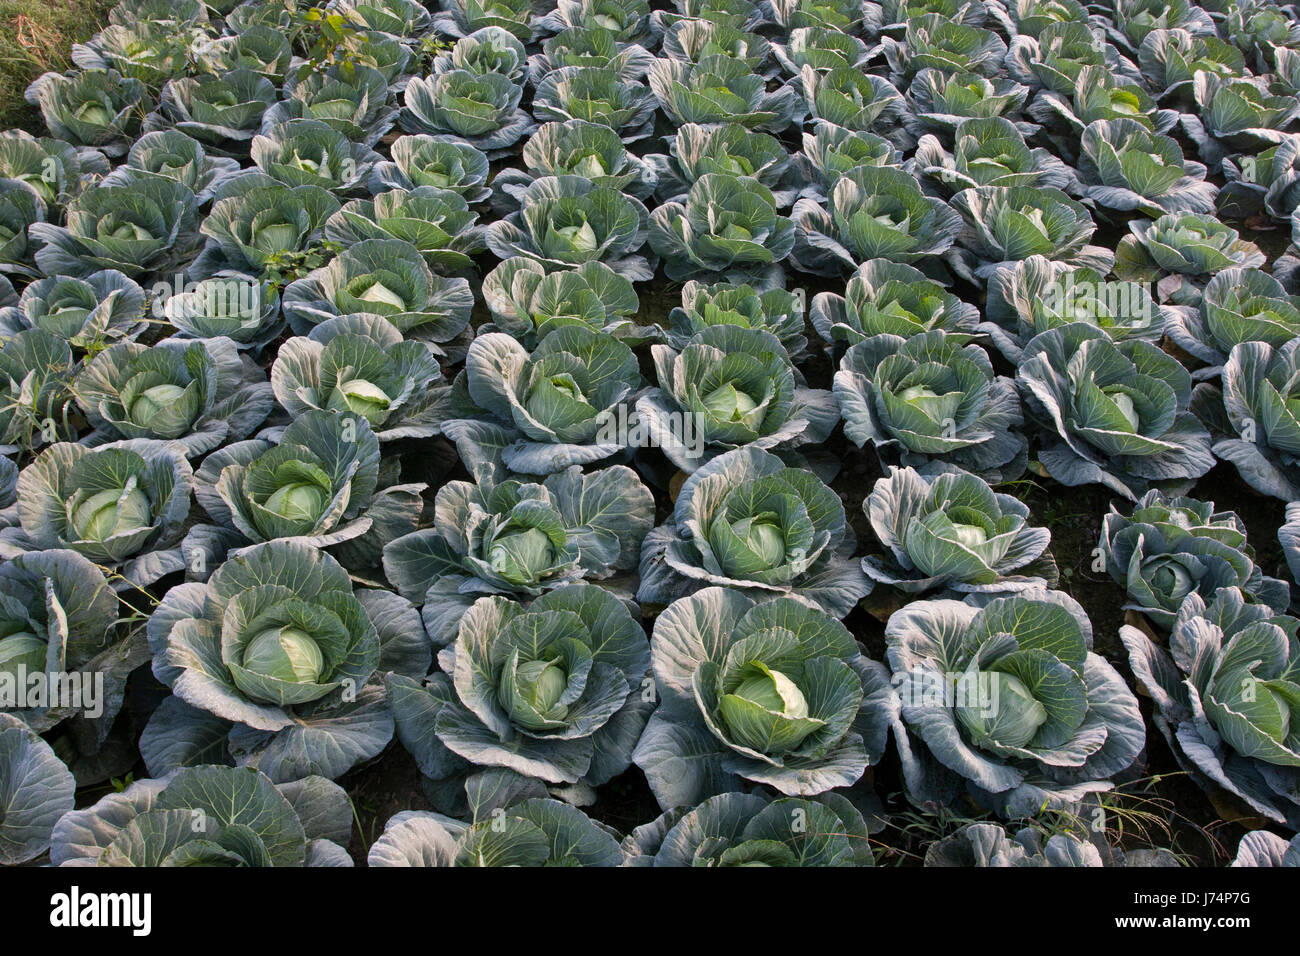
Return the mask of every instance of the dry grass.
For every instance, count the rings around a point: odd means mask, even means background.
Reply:
[[[0,127],[7,128],[16,125],[36,131],[40,115],[23,100],[23,93],[32,80],[45,71],[62,72],[71,66],[70,52],[73,44],[87,39],[101,28],[113,0],[0,0]]]

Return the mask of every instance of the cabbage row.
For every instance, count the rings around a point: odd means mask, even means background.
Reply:
[[[0,863],[352,866],[353,808],[345,786],[385,754],[410,754],[424,787],[363,852],[370,865],[873,865],[887,815],[874,771],[889,767],[914,811],[982,817],[928,844],[927,866],[1174,865],[1167,848],[1118,849],[1077,821],[1142,775],[1152,728],[1224,819],[1253,825],[1233,865],[1297,865],[1300,822],[1300,620],[1291,613],[1300,546],[1300,13],[1259,0],[760,0],[557,0],[330,1],[122,0],[67,74],[44,74],[26,92],[45,129],[0,134]],[[1035,482],[1058,498],[1087,485],[1108,496],[1092,568],[1124,592],[1127,617],[1118,635],[1098,635],[1053,556],[1050,523],[1025,503]],[[1289,567],[1259,564],[1241,517],[1195,495],[1215,466],[1286,517],[1276,541]],[[656,808],[619,833],[587,810],[643,777]],[[113,793],[76,810],[78,790],[113,779]],[[1263,229],[1291,230],[1290,248],[1256,246]]]

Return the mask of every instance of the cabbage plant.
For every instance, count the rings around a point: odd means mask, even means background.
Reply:
[[[281,100],[268,108],[263,117],[263,128],[270,128],[293,119],[316,120],[340,132],[352,142],[372,147],[395,125],[398,109],[388,105],[389,81],[379,70],[362,64],[348,63],[340,66],[329,66],[321,70],[291,73],[284,83]]]
[[[1126,280],[1155,282],[1163,297],[1174,304],[1197,306],[1208,278],[1224,270],[1234,268],[1257,268],[1264,264],[1266,258],[1256,244],[1240,237],[1239,232],[1210,214],[1170,213],[1153,220],[1134,220],[1129,223],[1130,234],[1123,237],[1116,246],[1114,271],[1117,277]]]
[[[767,92],[764,78],[752,72],[744,62],[719,54],[704,57],[695,64],[666,58],[656,59],[649,68],[649,85],[662,111],[674,125],[695,124],[734,123],[753,129],[779,133],[798,121],[804,111],[793,86],[785,85],[772,92]]]
[[[660,343],[651,348],[659,387],[647,390],[636,402],[639,421],[653,445],[681,470],[689,473],[726,450],[751,445],[762,449],[791,448],[825,441],[839,418],[831,393],[798,386],[790,357],[775,336],[764,330],[724,324],[705,328],[679,350]]]
[[[644,160],[630,153],[617,133],[608,127],[582,119],[571,119],[561,122],[544,123],[524,146],[522,158],[525,169],[504,169],[493,179],[494,207],[504,212],[513,211],[529,186],[538,179],[553,176],[580,176],[598,185],[615,189],[644,201],[655,190],[657,174],[649,159]]]
[[[901,39],[886,36],[881,39],[881,48],[892,75],[904,81],[909,81],[922,69],[930,68],[952,73],[966,73],[991,76],[1000,73],[1008,50],[1005,41],[995,33],[970,24],[956,21],[936,12],[928,12],[907,18]]]
[[[324,266],[289,284],[284,293],[283,309],[296,334],[308,334],[313,327],[332,317],[362,312],[383,315],[405,336],[435,343],[450,342],[467,328],[473,298],[467,279],[441,277],[432,272],[418,248],[403,240],[372,238],[355,243]]]
[[[38,232],[33,234],[30,227],[37,224],[46,225],[47,210],[39,195],[22,182],[14,180],[0,180],[0,274],[6,273],[26,277],[38,276],[42,270],[35,260],[35,253],[43,247],[45,240]]]
[[[1233,512],[1216,512],[1214,503],[1187,497],[1168,497],[1153,489],[1139,500],[1127,517],[1113,507],[1103,520],[1099,550],[1104,567],[1130,598],[1124,609],[1139,612],[1162,628],[1170,629],[1186,596],[1194,592],[1209,600],[1221,588],[1238,588],[1247,601],[1261,603],[1283,614],[1290,600],[1288,584],[1264,575],[1254,561],[1254,552],[1247,544],[1245,526]]]
[[[1161,108],[1139,80],[1125,77],[1106,67],[1087,65],[1078,72],[1071,89],[1065,92],[1041,90],[1028,105],[1027,114],[1046,128],[1045,137],[1062,156],[1072,160],[1078,156],[1078,140],[1084,129],[1095,121],[1127,119],[1151,131],[1162,134],[1170,132],[1176,125],[1180,114],[1172,108]]]
[[[1217,187],[1205,181],[1205,166],[1184,159],[1180,148],[1173,138],[1152,133],[1134,120],[1096,120],[1084,130],[1081,142],[1079,177],[1084,187],[1080,194],[1108,209],[1124,212],[1138,210],[1152,216],[1176,212],[1207,213],[1213,209]]]
[[[1192,35],[1211,36],[1215,35],[1215,25],[1209,14],[1203,9],[1187,0],[1117,0],[1114,6],[1113,27],[1108,27],[1106,33],[1115,42],[1132,52],[1136,50],[1154,29],[1180,29]]]
[[[664,57],[693,64],[708,56],[722,56],[745,63],[752,72],[769,77],[775,72],[767,67],[772,45],[759,34],[745,31],[728,24],[705,20],[681,20],[664,29],[661,50]]]
[[[190,459],[244,438],[263,423],[274,407],[274,396],[262,370],[245,366],[234,342],[223,337],[193,341],[171,339],[149,346],[128,342],[112,345],[87,361],[72,385],[86,420],[96,429],[92,441],[132,438],[159,439],[181,443]]]
[[[454,37],[466,37],[487,26],[495,26],[506,30],[523,42],[529,42],[534,36],[535,11],[533,0],[442,0],[439,11],[432,17],[431,26],[439,33]],[[412,3],[422,14],[427,12],[421,5]]]
[[[281,36],[291,43],[302,36],[307,24],[295,16],[295,8],[283,0],[260,0],[252,3],[239,3],[223,16],[228,28],[236,30],[269,29]],[[221,0],[212,6],[213,11],[226,4],[230,0]],[[197,61],[202,65],[205,61],[201,52]]]
[[[173,129],[203,143],[221,154],[236,154],[246,152],[253,138],[261,129],[263,118],[278,96],[275,84],[261,72],[249,69],[238,69],[216,75],[179,77],[171,80],[163,87],[158,109],[146,117],[145,126],[152,130]]]
[[[519,256],[504,261],[484,278],[481,291],[492,318],[491,328],[483,327],[478,331],[501,331],[530,348],[556,328],[573,325],[611,333],[620,338],[634,330],[631,319],[639,310],[639,299],[631,281],[601,262],[586,262],[575,269],[548,272],[546,266],[535,260]]]
[[[39,329],[26,329],[6,336],[0,346],[0,443],[34,448],[63,434],[71,438],[77,430],[69,413],[72,402],[71,380],[77,369],[69,344],[52,333]],[[16,466],[10,458],[2,458],[9,466],[0,479],[0,507],[6,508],[12,504],[16,478]]]
[[[1274,69],[1270,77],[1270,91],[1277,94],[1300,95],[1300,50],[1284,47],[1274,47],[1272,52],[1274,60]]]
[[[1199,148],[1202,158],[1211,163],[1219,160],[1229,151],[1264,148],[1281,142],[1300,114],[1300,105],[1294,96],[1274,96],[1261,79],[1248,77],[1240,78],[1222,77],[1209,72],[1198,72],[1193,80],[1193,95],[1198,108],[1196,114],[1182,114],[1181,122],[1186,134]]]
[[[1281,222],[1287,222],[1291,214],[1300,204],[1300,134],[1289,134],[1278,144],[1254,153],[1223,159],[1221,165],[1228,182],[1216,198],[1216,207],[1221,215],[1245,219],[1264,213]]]
[[[530,56],[528,63],[529,73],[534,84],[538,84],[553,70],[569,67],[594,67],[611,70],[625,81],[643,79],[655,58],[644,46],[631,42],[622,42],[607,28],[595,25],[567,27],[542,41],[541,52]]]
[[[780,283],[783,274],[779,264],[788,256],[796,241],[795,223],[778,213],[776,200],[770,190],[749,178],[720,173],[705,173],[691,187],[684,203],[662,203],[650,216],[649,245],[663,260],[668,278],[678,280],[703,274],[715,275],[728,281],[751,281],[769,287]]]
[[[135,281],[112,268],[92,273],[83,278],[58,275],[36,280],[29,284],[15,303],[0,309],[0,336],[7,337],[25,329],[39,329],[67,342],[76,349],[85,350],[118,340],[136,338],[146,327],[144,309],[145,293]]]
[[[523,190],[518,211],[488,226],[486,237],[488,248],[501,260],[520,255],[537,261],[550,269],[570,269],[589,262],[602,262],[633,281],[649,280],[653,271],[644,257],[635,254],[645,243],[649,215],[642,202],[608,186],[602,186],[580,176],[566,175],[540,178]]]
[[[933,591],[989,593],[1016,591],[1055,582],[1056,573],[1050,554],[1045,554],[1052,538],[1048,529],[1029,526],[1029,507],[1011,495],[997,493],[978,476],[956,469],[925,473],[909,468],[892,468],[876,483],[862,506],[885,553],[862,558],[862,568],[872,580],[914,595]]]
[[[470,204],[475,204],[488,198],[492,191],[486,185],[489,167],[487,156],[476,147],[452,137],[422,134],[400,136],[390,145],[391,160],[377,163],[372,169],[368,187],[373,194],[394,188],[413,189],[423,185],[457,192]]]
[[[1278,348],[1257,340],[1234,345],[1223,367],[1221,388],[1205,382],[1197,385],[1192,407],[1214,436],[1213,455],[1234,465],[1242,479],[1259,493],[1289,501],[1300,499],[1300,348],[1300,341],[1293,338]]]
[[[792,181],[801,176],[803,181],[797,198],[808,198],[822,205],[839,177],[861,166],[902,166],[900,151],[889,141],[874,133],[853,131],[819,120],[814,125],[813,132],[804,132],[802,151],[794,155]]]
[[[886,625],[887,658],[901,700],[900,749],[906,794],[919,807],[947,806],[964,791],[1001,818],[1032,817],[1049,810],[1068,810],[1090,794],[1112,789],[1114,776],[1128,769],[1145,745],[1145,730],[1136,699],[1114,667],[1093,650],[1093,629],[1082,607],[1062,591],[1036,590],[982,601],[932,600],[913,602],[893,614]]]
[[[423,78],[415,77],[406,85],[400,121],[404,130],[414,133],[452,135],[492,157],[512,152],[518,141],[534,129],[535,124],[519,106],[523,89],[501,74],[476,74],[466,70],[455,70]]]
[[[1022,135],[1029,136],[1039,128],[1036,124],[1026,122],[1019,117],[1029,95],[1029,87],[1009,79],[964,73],[952,74],[936,69],[929,68],[919,71],[906,90],[907,111],[903,121],[916,131],[927,130],[942,134],[952,132],[958,124],[967,119],[1002,117],[1012,121]]]
[[[238,349],[256,352],[278,336],[284,325],[281,315],[279,294],[273,284],[239,272],[226,272],[215,277],[193,283],[178,293],[173,290],[165,299],[155,299],[154,308],[161,306],[162,315],[176,330],[178,339],[228,338]]]
[[[327,410],[344,415],[357,415],[366,420],[380,442],[433,436],[439,432],[439,388],[443,379],[437,356],[425,342],[404,341],[400,332],[384,317],[363,312],[329,319],[314,327],[307,336],[292,337],[281,345],[270,371],[271,386],[280,405],[296,420],[313,410]]]
[[[650,7],[646,0],[558,0],[554,7],[537,21],[537,31],[554,31],[579,27],[590,28],[597,27],[609,31],[619,42],[628,43],[652,42],[660,32],[652,21]]]
[[[123,156],[139,129],[142,115],[153,108],[153,100],[144,84],[138,79],[124,76],[112,69],[79,72],[69,75],[46,73],[36,79],[25,91],[26,101],[40,109],[45,125],[53,136],[78,147],[94,147],[110,157]]]
[[[673,808],[651,822],[636,828],[623,842],[624,867],[842,867],[875,865],[868,826],[860,810],[845,796],[831,790],[811,798],[783,797],[770,801],[760,793],[725,793],[711,797],[693,809]]]
[[[324,238],[344,248],[353,247],[368,239],[398,239],[410,244],[419,251],[431,269],[443,274],[456,274],[474,269],[473,257],[484,250],[484,227],[477,225],[478,216],[458,193],[424,185],[411,190],[396,188],[379,193],[372,199],[358,199],[347,202],[324,223]]]
[[[1153,719],[1189,777],[1222,804],[1294,829],[1300,824],[1300,752],[1292,720],[1300,692],[1295,679],[1300,670],[1297,639],[1300,623],[1293,617],[1276,615],[1268,606],[1247,601],[1240,589],[1223,587],[1208,600],[1198,593],[1188,594],[1175,617],[1166,648],[1158,645],[1138,628],[1126,625],[1119,630],[1138,684],[1155,704]]]
[[[480,467],[478,482],[452,481],[441,486],[435,498],[433,525],[398,538],[384,547],[384,573],[402,595],[423,604],[423,616],[431,638],[441,646],[454,638],[457,622],[481,594],[532,597],[581,579],[599,580],[635,567],[643,538],[654,523],[653,497],[629,467],[615,465],[584,475],[578,465],[550,476],[540,483],[500,480]]]
[[[99,564],[117,567],[124,578],[143,587],[184,566],[179,547],[190,505],[193,474],[182,445],[160,440],[130,439],[91,447],[62,441],[47,447],[18,476],[16,509],[22,533],[9,542],[18,550],[69,549]]]
[[[1198,71],[1225,77],[1237,77],[1245,74],[1245,62],[1241,52],[1213,35],[1197,36],[1182,28],[1158,28],[1150,31],[1141,42],[1137,56],[1143,79],[1158,99],[1188,103],[1192,100],[1193,80]]]
[[[540,122],[561,122],[580,120],[609,128],[618,134],[624,143],[631,143],[649,136],[653,129],[656,103],[652,92],[642,82],[626,80],[611,68],[593,67],[561,67],[550,72],[537,84],[532,107],[533,116]]]
[[[676,349],[683,349],[694,336],[713,326],[726,325],[762,329],[777,337],[792,359],[802,355],[806,345],[803,296],[799,293],[780,289],[761,291],[747,284],[688,280],[682,287],[681,305],[670,310],[666,332],[669,345]]]
[[[11,458],[0,456],[0,508],[8,509],[16,502],[16,488],[18,473],[18,468]]]
[[[984,3],[961,0],[871,0],[864,7],[863,33],[873,38],[884,36],[895,37],[902,33],[911,19],[934,14],[954,22],[982,28],[990,16],[1003,11],[991,9]],[[1017,31],[1013,28],[1006,31],[1012,35]]]
[[[226,181],[218,190],[210,212],[199,225],[208,244],[192,266],[192,272],[205,277],[236,273],[260,276],[277,260],[304,251],[321,237],[325,221],[340,209],[340,203],[327,189],[311,184],[287,185],[257,170],[251,170]]]
[[[881,332],[865,338],[847,350],[834,377],[833,391],[845,423],[845,437],[860,447],[871,441],[884,462],[918,468],[936,460],[961,467],[994,482],[1015,479],[1025,468],[1028,444],[1020,431],[1024,419],[1013,381],[995,374],[990,358],[977,344],[964,344],[968,337],[951,336],[940,328],[909,336]]]
[[[51,549],[16,555],[0,566],[0,676],[11,688],[29,687],[32,676],[43,672],[52,682],[76,673],[102,674],[104,691],[97,708],[78,707],[76,701],[55,696],[20,707],[9,706],[15,696],[10,689],[4,712],[43,734],[56,727],[67,730],[76,756],[92,756],[103,747],[123,700],[123,690],[131,671],[143,663],[146,645],[140,630],[119,626],[119,603],[102,569],[73,550]]]
[[[1043,831],[1032,826],[1025,827],[1011,834],[1000,825],[991,823],[971,823],[932,843],[925,850],[924,867],[1099,867],[1104,865],[1096,847],[1068,833],[1056,833],[1046,838]]]
[[[202,43],[206,31],[197,25],[184,32],[171,26],[144,19],[128,22],[110,23],[86,42],[73,44],[71,53],[72,63],[86,71],[115,70],[125,77],[139,80],[149,88],[156,89],[170,78],[184,73],[188,67],[187,56],[192,43]]]
[[[344,134],[319,120],[302,118],[289,120],[266,130],[254,138],[250,146],[250,154],[254,163],[263,173],[289,186],[313,185],[340,195],[357,191],[362,187],[375,164],[380,161],[379,155],[363,144],[349,140]]]
[[[864,69],[870,57],[870,50],[860,38],[840,31],[823,27],[800,27],[791,30],[784,42],[772,42],[771,52],[785,74],[792,77],[801,75],[802,69],[806,64],[819,72],[840,68]]]
[[[1277,537],[1283,552],[1283,556],[1296,587],[1300,587],[1300,502],[1291,502],[1286,506],[1284,523],[1279,527]]]
[[[960,336],[971,337],[979,318],[979,309],[954,295],[913,267],[883,259],[872,259],[862,264],[849,279],[843,295],[831,292],[818,292],[810,304],[810,320],[825,342],[854,344],[877,335],[888,334],[909,338],[924,331],[943,330],[953,342],[961,341]]]
[[[1259,269],[1232,267],[1217,273],[1206,285],[1199,306],[1173,307],[1167,330],[1170,338],[1180,349],[1209,366],[1193,372],[1194,379],[1217,377],[1233,348],[1245,342],[1261,342],[1278,349],[1300,335],[1300,297],[1289,295],[1278,280]]]
[[[787,596],[758,602],[742,592],[711,586],[673,603],[656,620],[651,641],[653,673],[660,701],[633,753],[661,807],[692,806],[711,796],[736,791],[747,785],[765,785],[788,797],[810,797],[854,784],[880,759],[899,703],[883,666],[866,658],[846,628],[831,616]]]
[[[399,735],[425,775],[436,781],[458,778],[474,767],[501,767],[548,784],[594,788],[625,771],[651,708],[642,691],[650,663],[650,649],[641,626],[617,597],[599,586],[578,582],[548,591],[526,606],[502,595],[480,596],[460,618],[454,641],[438,654],[439,670],[422,682],[398,675],[388,679]]]
[[[273,83],[282,82],[294,57],[289,36],[264,23],[239,23],[232,11],[232,17],[227,19],[227,26],[240,30],[237,34],[212,38],[193,53],[196,64],[204,73],[218,76],[237,70],[247,70],[265,77]],[[249,5],[243,9],[252,11],[257,5]]]
[[[543,782],[497,767],[472,774],[465,782],[467,808],[464,820],[429,811],[402,811],[388,820],[382,833],[371,845],[366,863],[372,867],[475,867],[618,866],[622,857],[616,835],[572,805],[550,797]]]
[[[905,111],[901,95],[896,87],[887,79],[847,67],[840,67],[822,73],[809,65],[805,65],[795,83],[802,95],[810,119],[857,132],[874,132],[887,136],[893,135]]]
[[[926,196],[913,175],[893,166],[862,166],[843,173],[830,188],[825,209],[812,199],[804,198],[796,202],[792,215],[797,231],[792,258],[803,271],[832,276],[855,268],[870,259],[882,258],[911,264],[946,252],[957,238],[962,222],[958,212],[940,199]]]
[[[359,30],[379,31],[411,41],[417,40],[429,32],[432,23],[429,9],[414,0],[340,0],[337,7],[341,15]]]
[[[340,41],[342,55],[350,62],[377,70],[389,85],[389,94],[396,95],[401,93],[415,70],[413,50],[398,37],[386,32],[358,30],[354,33],[348,33]]]
[[[1253,65],[1261,71],[1266,71],[1272,66],[1278,49],[1300,49],[1300,26],[1285,10],[1258,0],[1241,0],[1223,11],[1222,30],[1225,38],[1244,53],[1251,54]]]
[[[67,275],[85,277],[105,269],[117,270],[132,279],[185,265],[196,254],[199,237],[195,195],[183,182],[159,176],[144,176],[126,184],[88,190],[68,204],[65,225],[34,223],[28,234],[44,243],[37,251],[37,264],[46,275]]]
[[[1116,74],[1106,67],[1086,66],[1078,73],[1073,91],[1069,95],[1043,90],[1028,104],[1027,113],[1047,129],[1046,138],[1062,156],[1076,161],[1078,154],[1078,140],[1084,129],[1095,121],[1128,119],[1157,134],[1171,133],[1181,115],[1173,108],[1161,108],[1138,79],[1117,79]]]
[[[1166,848],[1145,848],[1126,851],[1107,843],[1097,835],[1074,829],[1045,828],[1041,825],[1025,826],[1012,834],[996,823],[972,823],[927,846],[923,865],[927,867],[1150,867],[1176,867],[1182,865],[1178,856]]]
[[[378,671],[419,674],[429,663],[428,647],[415,610],[391,592],[355,588],[345,569],[328,554],[302,541],[271,541],[225,560],[205,583],[171,588],[147,624],[154,674],[187,707],[165,710],[150,723],[148,751],[159,761],[200,729],[219,749],[221,742],[251,776],[253,767],[282,784],[314,775],[335,779],[360,762],[378,755],[392,738],[393,720]]]
[[[1260,867],[1265,866],[1300,867],[1300,837],[1293,837],[1290,842],[1266,830],[1254,830],[1244,835],[1239,844],[1237,854],[1229,867]]]
[[[377,565],[383,544],[416,528],[422,508],[419,497],[423,484],[381,486],[379,442],[364,415],[312,409],[296,417],[273,442],[262,437],[231,443],[210,454],[194,473],[196,499],[221,531],[193,534],[186,540],[193,571],[198,577],[221,561],[220,548],[287,539],[317,549],[341,545],[336,554],[350,566]]]
[[[953,197],[952,206],[962,225],[957,251],[947,258],[962,278],[986,281],[994,274],[1034,255],[1072,266],[1091,268],[1103,273],[1109,273],[1115,256],[1109,249],[1088,243],[1097,228],[1087,208],[1055,188],[982,186],[963,190]]]
[[[1035,90],[1044,89],[1062,96],[1072,96],[1079,75],[1086,67],[1105,68],[1111,75],[1135,82],[1141,77],[1134,64],[1120,55],[1102,36],[1094,35],[1088,22],[1082,19],[1069,19],[1048,23],[1034,35],[1024,33],[1011,37],[1005,60],[1006,70],[1012,79]]]
[[[1042,428],[1038,460],[1050,476],[1067,486],[1099,483],[1134,501],[1153,486],[1185,484],[1203,475],[1214,465],[1209,435],[1190,409],[1192,382],[1186,369],[1154,344],[1137,339],[1115,342],[1093,324],[1077,322],[1040,333],[1025,346],[1016,379],[1028,413]]]
[[[778,208],[786,208],[793,202],[795,190],[786,185],[791,158],[778,140],[768,134],[752,131],[736,124],[709,126],[688,123],[680,127],[669,143],[669,154],[651,154],[645,158],[657,177],[656,193],[662,202],[685,203],[692,187],[706,174],[722,174],[753,179],[771,191]]]
[[[21,720],[6,713],[0,713],[0,784],[9,795],[7,812],[0,822],[0,863],[11,866],[29,862],[43,855],[50,848],[53,829],[75,806],[76,779],[50,746]]]
[[[470,346],[465,361],[464,384],[472,403],[502,426],[502,461],[513,473],[543,475],[564,471],[572,465],[590,465],[625,451],[625,442],[618,440],[615,427],[621,414],[625,421],[640,380],[637,359],[629,347],[607,333],[576,325],[556,328],[545,335],[531,353],[508,334],[497,332],[478,335]],[[472,472],[475,463],[472,459],[465,462]]]
[[[648,534],[641,552],[639,602],[650,605],[667,605],[676,599],[713,585],[731,588],[759,601],[786,596],[843,619],[870,590],[870,583],[851,557],[857,543],[837,495],[807,469],[788,467],[774,455],[750,445],[718,456],[692,473],[682,484],[669,520]]]
[[[763,4],[765,14],[786,32],[803,27],[821,27],[835,29],[852,34],[863,29],[869,8],[859,0],[769,0]]]
[[[173,866],[249,867],[352,867],[346,848],[351,836],[352,820],[348,795],[342,788],[319,776],[308,776],[299,781],[276,784],[255,769],[200,764],[179,770],[173,777],[138,780],[84,808],[68,812],[54,828],[49,858],[54,866],[164,867]]]
[[[528,69],[527,56],[523,43],[507,30],[497,26],[486,26],[458,40],[448,51],[433,58],[432,73],[437,74],[463,69],[473,73],[483,74],[494,73],[503,75],[515,83],[522,82]]]
[[[916,172],[937,185],[945,193],[981,186],[1069,188],[1073,183],[1073,175],[1061,160],[1042,149],[1029,149],[1014,123],[1002,117],[964,119],[956,126],[954,151],[949,153],[935,135],[928,134],[920,138],[912,163]]]
[[[226,180],[239,171],[239,163],[232,158],[210,155],[198,141],[176,130],[148,132],[135,141],[128,153],[126,162],[99,182],[98,187],[125,186],[155,177],[177,181],[187,186],[195,195],[196,202],[202,205],[209,201]]]
[[[1144,283],[1107,280],[1099,270],[1071,265],[1035,255],[1016,263],[1012,268],[999,270],[990,277],[985,312],[987,320],[977,326],[1009,361],[1018,365],[1029,342],[1039,333],[1078,322],[1094,326],[1116,342],[1138,339],[1157,343],[1168,328],[1172,333],[1177,309],[1157,303]]]
[[[1291,243],[1280,257],[1276,259],[1272,267],[1272,272],[1290,293],[1300,294],[1300,206],[1291,215]]]
[[[24,131],[15,129],[0,132],[0,178],[18,181],[32,189],[47,207],[61,206],[81,192],[95,177],[109,173],[109,164],[104,154],[92,148],[78,147],[58,139],[47,137],[35,137]]]

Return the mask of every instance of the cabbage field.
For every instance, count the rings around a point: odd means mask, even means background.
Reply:
[[[32,127],[0,133],[0,863],[69,866],[1300,866],[1300,47],[1300,11],[1261,0],[561,0],[329,0],[121,0],[65,73],[44,73],[26,91]]]

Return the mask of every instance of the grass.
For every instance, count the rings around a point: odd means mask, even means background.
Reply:
[[[23,100],[23,93],[32,80],[45,71],[62,72],[71,67],[71,50],[74,43],[83,42],[101,28],[114,0],[0,0],[0,128],[19,126],[36,132],[40,114]]]

